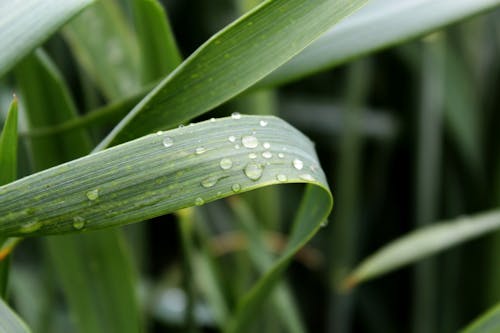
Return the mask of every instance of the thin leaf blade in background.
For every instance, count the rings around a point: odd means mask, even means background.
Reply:
[[[225,102],[267,75],[303,49],[334,24],[360,7],[367,0],[343,1],[328,0],[320,2],[305,2],[301,0],[270,0],[257,7],[216,34],[197,50],[137,105],[113,130],[99,145],[99,149],[138,137],[154,130],[170,128],[205,112]]]
[[[17,333],[29,333],[32,331],[28,327],[9,307],[4,300],[0,298],[0,332]]]
[[[141,55],[141,70],[143,83],[149,83],[166,75],[176,68],[182,61],[168,18],[161,4],[156,0],[136,0],[132,1],[134,18]]]
[[[68,0],[63,2],[55,0],[46,1],[30,0],[18,0],[16,1],[2,1],[0,4],[0,30],[2,33],[0,40],[0,48],[2,52],[0,59],[0,78],[19,61],[31,51],[41,44],[60,27],[94,0]]]
[[[497,305],[490,309],[485,313],[475,320],[469,325],[460,332],[463,333],[497,333],[500,329],[500,304]]]
[[[407,0],[403,1],[395,0],[372,0],[362,9],[334,27],[293,59],[260,82],[257,86],[272,86],[295,80],[310,74],[325,70],[346,62],[354,58],[387,48],[408,40],[419,37],[448,25],[484,11],[490,10],[500,5],[500,0]]]
[[[390,272],[451,247],[500,228],[500,213],[499,209],[467,217],[460,217],[455,220],[444,223],[437,223],[427,227],[419,229],[389,243],[361,262],[353,271],[345,282],[345,287],[350,287]]]

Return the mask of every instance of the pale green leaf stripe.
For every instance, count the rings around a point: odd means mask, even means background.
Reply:
[[[257,85],[262,86],[270,86],[290,81],[334,66],[348,61],[356,57],[380,50],[417,37],[421,36],[450,24],[493,8],[500,5],[500,0],[371,0],[365,7],[331,29],[297,56],[274,72]]]
[[[463,333],[498,333],[500,330],[500,303],[499,303],[477,319],[471,323],[471,324],[461,331]]]
[[[0,332],[5,333],[27,333],[31,332],[27,325],[18,317],[16,313],[15,314],[6,303],[0,297]]]
[[[0,44],[0,48],[2,55],[0,58],[0,78],[22,58],[42,43],[53,33],[73,16],[94,0],[67,0],[63,1],[55,0],[48,0],[44,1],[34,0],[10,0],[10,1],[0,1],[0,29],[1,33]]]
[[[315,1],[293,0],[269,0],[234,22],[208,40],[150,93],[127,115],[99,145],[99,149],[143,135],[155,129],[170,128],[203,113],[228,100],[264,77],[298,53],[334,24],[364,4],[367,0],[329,0]]]
[[[326,189],[326,181],[310,140],[285,122],[275,117],[244,116],[240,119],[224,118],[177,129],[160,134],[152,134],[133,141],[32,175],[0,188],[0,233],[7,236],[57,234],[103,228],[141,221],[186,207],[207,202],[241,191],[246,191],[267,185],[285,182],[304,182],[316,184]],[[251,138],[258,139],[259,145],[253,149],[255,142]],[[256,154],[256,158],[251,158],[250,153]]]
[[[346,287],[350,287],[354,285],[384,274],[448,248],[468,240],[482,235],[500,228],[500,210],[494,210],[489,212],[479,214],[468,217],[465,216],[449,222],[438,223],[428,227],[422,228],[398,239],[388,244],[364,260],[360,264],[353,272],[346,281]]]

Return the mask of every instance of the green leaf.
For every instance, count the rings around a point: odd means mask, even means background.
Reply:
[[[27,333],[31,331],[25,323],[18,317],[16,313],[15,314],[4,301],[0,297],[0,332],[13,333]]]
[[[119,230],[107,230],[90,235],[75,235],[47,238],[44,243],[57,276],[70,306],[78,331],[88,333],[108,332],[133,333],[140,331],[141,322],[136,299],[134,275]],[[76,110],[63,79],[49,58],[42,52],[38,52],[24,60],[16,70],[16,77],[23,93],[29,126],[33,128],[56,125],[62,122],[76,120]],[[84,129],[77,129],[50,137],[38,138],[31,141],[33,160],[38,170],[87,154],[90,150],[91,143]]]
[[[498,304],[490,309],[485,313],[475,320],[469,325],[460,332],[465,333],[497,333],[500,329],[500,304]]]
[[[413,263],[419,260],[466,241],[493,231],[500,228],[500,210],[495,210],[488,212],[479,214],[468,217],[461,217],[450,222],[438,223],[417,230],[386,245],[376,252],[361,262],[346,281],[345,287],[351,287],[360,283],[400,268],[405,265]]]
[[[98,146],[99,149],[143,135],[153,130],[172,127],[207,111],[230,99],[264,77],[298,53],[334,24],[364,4],[366,0],[349,0],[336,1],[270,0],[257,7],[213,36],[166,78],[129,113]]]
[[[133,33],[126,24],[126,19],[115,0],[98,1],[83,12],[66,26],[62,32],[69,43],[76,58],[89,75],[102,91],[107,98],[113,100],[137,91],[140,87],[140,68],[137,42]]]
[[[0,4],[0,31],[2,31],[2,37],[0,40],[0,48],[2,52],[0,59],[0,78],[20,60],[30,52],[42,43],[59,28],[81,10],[94,0],[69,0],[61,2],[53,1],[23,0],[25,1],[2,1]]]
[[[5,184],[14,181],[17,177],[17,155],[18,139],[17,135],[18,119],[18,104],[17,97],[14,96],[14,98],[10,106],[6,121],[2,132],[0,135],[0,184]],[[6,293],[9,274],[9,258],[5,258],[0,255],[0,298],[5,297]],[[2,235],[0,238],[0,247],[4,244],[5,239]]]
[[[134,18],[142,57],[142,77],[144,83],[148,83],[165,76],[178,66],[181,62],[181,56],[176,44],[174,36],[171,30],[170,24],[163,8],[157,0],[136,0],[132,1]]]
[[[386,48],[424,35],[466,18],[494,8],[500,5],[500,0],[468,0],[464,1],[446,0],[373,0],[362,9],[331,29],[297,56],[274,72],[257,85],[262,86],[271,86],[291,81],[332,67],[346,62],[354,58]]]

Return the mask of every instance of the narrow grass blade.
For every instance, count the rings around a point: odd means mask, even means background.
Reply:
[[[15,1],[2,1],[0,4],[0,30],[2,33],[2,38],[0,38],[0,48],[2,52],[0,59],[0,78],[19,61],[31,51],[41,44],[59,28],[81,10],[94,0],[68,0],[63,2],[54,0],[45,1],[31,0],[17,0]]]
[[[210,110],[238,94],[277,68],[303,49],[329,28],[364,4],[367,0],[334,0],[316,1],[290,0],[269,0],[234,22],[213,36],[166,78],[127,115],[99,145],[99,149],[135,138],[157,129],[169,128]]]
[[[90,235],[74,235],[44,239],[44,245],[72,312],[78,331],[83,332],[107,332],[134,333],[140,331],[140,321],[135,291],[134,274],[120,232],[116,230],[107,230]],[[48,57],[43,52],[38,52],[25,60],[16,70],[17,78],[26,102],[27,117],[30,127],[49,126],[76,119],[76,111],[62,78]],[[33,160],[38,170],[87,154],[90,150],[91,143],[87,134],[82,128],[58,135],[36,139],[31,142]],[[82,221],[75,220],[76,226]]]
[[[140,90],[140,68],[137,42],[135,36],[126,23],[124,15],[115,0],[98,1],[88,8],[64,28],[63,33],[71,47],[75,57],[108,99],[113,100]]]
[[[143,83],[149,83],[166,75],[176,68],[181,62],[181,56],[179,51],[165,11],[157,0],[135,0],[132,2],[134,18],[141,55],[141,70]]]
[[[498,304],[492,308],[482,315],[460,332],[464,333],[495,333],[500,331],[500,304]]]
[[[1,135],[0,133],[0,184],[2,185],[14,181],[17,177],[17,153],[18,139],[17,135],[18,113],[18,103],[17,98],[15,95],[10,107]],[[0,298],[4,298],[6,294],[9,272],[9,258],[5,258],[5,255],[0,255]],[[0,247],[2,246],[5,240],[2,235],[0,238]]]
[[[500,0],[407,0],[403,1],[395,0],[371,0],[368,5],[330,30],[296,57],[260,82],[258,86],[269,86],[287,82],[321,71],[346,62],[354,58],[395,45],[439,29],[445,26],[485,11],[490,10],[500,5]]]
[[[500,228],[500,209],[467,217],[461,217],[455,220],[444,223],[438,223],[431,226],[419,229],[388,244],[361,262],[355,270],[351,273],[344,286],[348,288],[363,282],[390,272],[451,247]]]
[[[27,333],[31,332],[27,325],[14,313],[4,301],[0,297],[0,332],[17,333]]]

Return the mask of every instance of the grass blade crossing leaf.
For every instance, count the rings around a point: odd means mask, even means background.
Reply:
[[[3,130],[0,136],[0,184],[2,185],[14,181],[17,177],[17,153],[18,139],[17,135],[18,113],[18,104],[17,97],[14,96],[14,98],[10,106]],[[9,271],[9,258],[5,258],[6,254],[4,255],[0,253],[0,298],[5,297],[6,293]],[[3,236],[0,239],[0,247],[2,246],[5,240]]]
[[[258,86],[270,86],[291,81],[319,71],[327,69],[360,56],[389,47],[408,40],[421,36],[450,24],[484,11],[492,9],[500,5],[500,0],[407,0],[403,1],[395,0],[371,0],[368,5],[330,30],[296,57],[264,79]]]
[[[0,297],[0,332],[17,333],[27,333],[31,332],[27,325],[14,313],[4,301]]]
[[[328,0],[320,1],[286,0],[269,0],[240,18],[215,35],[197,50],[137,105],[113,130],[99,145],[99,149],[134,138],[157,129],[170,128],[205,112],[235,96],[277,68],[303,49],[334,24],[364,4],[367,0],[343,1]]]
[[[464,329],[460,332],[465,333],[495,333],[500,331],[500,304],[497,304],[496,306],[489,310],[484,314],[474,321]]]
[[[0,4],[0,31],[2,31],[2,38],[0,38],[0,48],[2,52],[0,59],[0,77],[2,77],[6,72],[31,51],[41,44],[53,33],[77,13],[94,0],[75,0],[59,1],[51,0],[47,1],[29,0],[18,0],[16,1],[2,1]]]
[[[351,287],[360,283],[400,268],[405,265],[413,263],[421,259],[434,254],[458,244],[493,231],[500,228],[500,210],[496,210],[468,217],[462,217],[450,222],[433,224],[432,226],[419,229],[388,244],[361,262],[359,266],[354,270],[346,281],[345,287]]]

